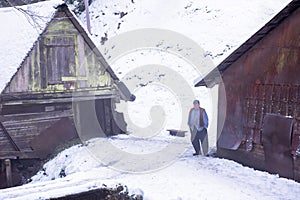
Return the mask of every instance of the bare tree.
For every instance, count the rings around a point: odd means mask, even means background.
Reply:
[[[28,3],[38,2],[39,0],[5,0],[9,6],[14,8],[15,10],[20,12],[20,13],[24,14],[24,15],[29,23],[39,32],[39,29],[40,31],[42,27],[40,23],[40,22],[44,22],[47,21],[46,17],[44,16],[39,15],[34,12],[30,10],[26,10],[20,7],[17,6],[21,5],[25,5]],[[45,0],[40,0],[40,1],[44,1]],[[23,2],[20,2],[21,1]]]
[[[4,0],[0,1],[0,7],[6,7],[19,6],[28,4],[37,3],[35,2],[46,1],[44,0]]]
[[[30,10],[26,10],[18,6],[30,4],[43,1],[47,1],[45,0],[3,0],[5,1],[0,1],[0,7],[12,7],[23,14],[25,14],[24,15],[29,23],[39,32],[39,31],[42,28],[41,23],[42,21],[42,23],[47,21],[47,18],[44,16],[39,15],[35,13],[36,12]],[[93,1],[94,0],[63,0],[68,4],[72,4],[76,5],[73,11],[78,15],[84,11],[86,6],[86,5],[90,5]]]

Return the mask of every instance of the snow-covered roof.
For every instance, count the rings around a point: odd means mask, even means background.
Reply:
[[[6,85],[17,70],[26,55],[30,50],[33,46],[35,42],[48,23],[52,18],[56,9],[55,8],[60,5],[64,3],[62,0],[52,0],[33,4],[15,7],[1,8],[0,11],[0,28],[1,26],[0,37],[0,92],[4,89]]]

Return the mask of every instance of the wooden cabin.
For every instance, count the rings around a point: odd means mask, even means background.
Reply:
[[[245,165],[300,181],[300,152],[296,150],[299,144],[300,128],[299,118],[300,116],[300,0],[293,0],[271,20],[231,54],[213,70],[209,73],[201,80],[197,82],[195,86],[205,86],[209,88],[218,87],[218,128],[217,155],[221,157],[231,159],[239,162]]]
[[[94,137],[100,137],[123,133],[126,131],[126,124],[122,113],[116,112],[115,106],[120,100],[133,101],[135,97],[129,92],[127,88],[118,78],[103,57],[88,33],[65,4],[50,6],[51,2],[42,2],[29,6],[36,6],[35,11],[42,9],[51,12],[46,20],[41,16],[34,21],[30,18],[38,15],[34,13],[31,17],[24,9],[6,8],[0,9],[0,17],[5,17],[14,16],[12,23],[20,24],[20,32],[12,31],[8,34],[14,35],[26,31],[34,33],[38,28],[35,23],[47,21],[44,28],[35,39],[30,35],[12,40],[7,39],[7,43],[1,44],[1,53],[6,54],[0,62],[1,75],[0,86],[2,91],[0,95],[0,188],[20,184],[40,169],[41,160],[48,158],[57,147],[79,136],[82,141]],[[20,43],[26,45],[26,40],[32,41],[34,39],[34,43],[29,44],[29,50],[20,54],[23,58],[17,66],[15,57],[23,47],[14,45],[11,43]],[[22,29],[22,25],[29,24],[32,30]],[[8,28],[3,28],[1,32],[11,28],[6,24]],[[6,46],[12,45],[11,49],[4,49]],[[21,22],[17,22],[20,18]]]

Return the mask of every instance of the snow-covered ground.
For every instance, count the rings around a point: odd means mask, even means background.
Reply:
[[[216,136],[216,98],[213,90],[192,87],[195,79],[205,74],[254,33],[287,4],[290,0],[239,0],[211,0],[193,1],[189,0],[175,1],[168,0],[110,1],[96,0],[90,7],[93,40],[99,43],[105,41],[99,48],[118,76],[137,97],[136,101],[118,105],[118,109],[124,113],[128,126],[129,136],[123,135],[107,139],[101,138],[86,141],[87,145],[77,145],[62,152],[43,166],[45,170],[38,173],[29,184],[0,191],[0,199],[43,199],[97,188],[103,185],[114,186],[119,183],[127,185],[132,193],[142,193],[146,199],[296,199],[300,189],[299,183],[245,167],[234,162],[222,159],[207,157],[192,157],[193,149],[189,142],[189,135],[183,138],[167,136],[166,128],[175,128],[187,130],[186,123],[187,112],[193,99],[200,99],[202,105],[207,110],[210,121],[209,132],[211,149],[215,146]],[[59,175],[63,170],[67,176],[62,178]],[[82,14],[80,18],[84,23],[86,15]]]
[[[108,186],[114,186],[120,183],[128,186],[130,193],[143,194],[145,199],[252,199],[266,199],[274,200],[279,199],[292,200],[297,199],[300,189],[300,184],[293,181],[281,178],[275,175],[271,175],[265,172],[256,171],[231,161],[223,159],[202,156],[194,157],[191,155],[193,152],[191,146],[187,145],[184,152],[172,163],[156,171],[140,173],[130,173],[113,169],[114,163],[109,166],[96,160],[94,154],[90,148],[103,142],[113,144],[128,152],[135,151],[137,146],[143,146],[146,151],[152,151],[155,143],[149,143],[148,139],[138,139],[128,136],[123,135],[114,137],[109,139],[100,138],[91,140],[87,146],[79,145],[74,146],[60,153],[53,159],[44,165],[44,170],[33,177],[31,183],[15,188],[5,189],[0,191],[0,199],[17,199],[21,200],[30,199],[43,199],[65,195],[98,188],[104,184]],[[156,138],[156,143],[161,143],[168,145],[171,143],[186,143],[186,138],[167,136]],[[60,172],[64,170],[66,177],[60,178]],[[138,156],[138,151],[131,154]],[[140,160],[140,165],[143,165],[143,160]],[[112,160],[115,155],[110,155]]]

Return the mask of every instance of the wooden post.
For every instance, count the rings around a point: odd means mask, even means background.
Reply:
[[[12,187],[13,186],[12,175],[11,160],[9,159],[5,159],[4,164],[5,164],[6,176],[7,185],[8,187]]]
[[[105,128],[104,133],[107,135],[111,135],[113,134],[111,130],[111,121],[112,115],[110,103],[111,100],[110,99],[106,99],[105,101],[104,99],[104,108],[105,124]]]
[[[89,11],[89,7],[88,0],[85,0],[84,2],[85,4],[86,18],[88,32],[91,34],[90,20]]]

